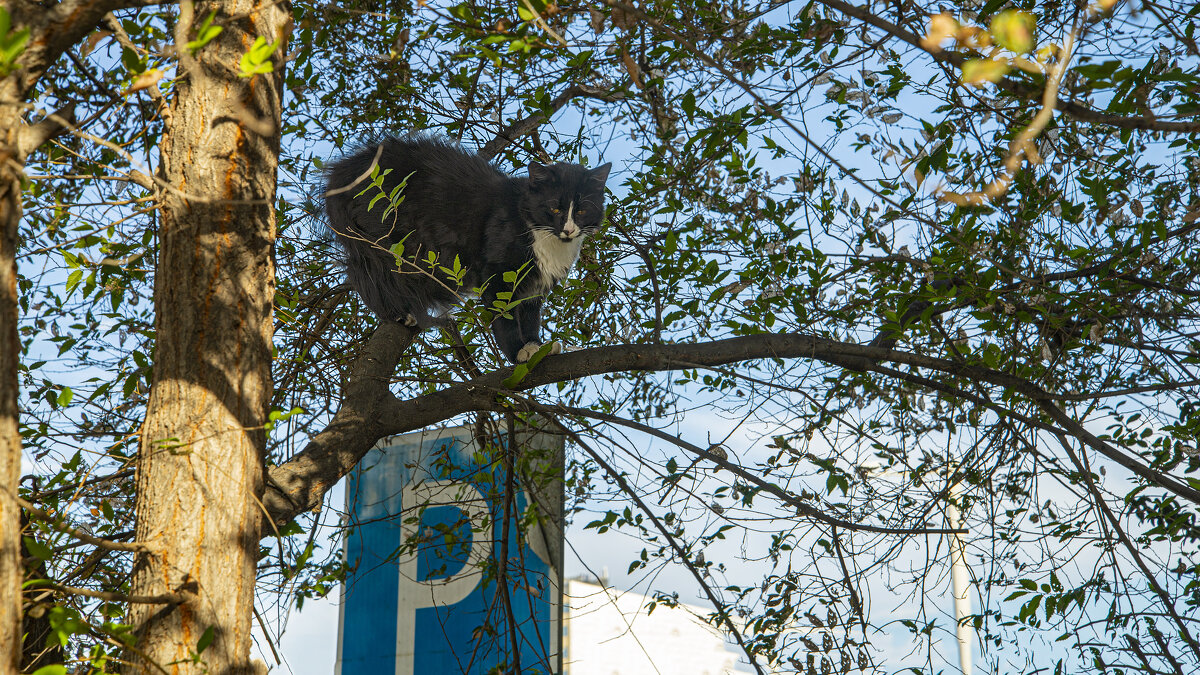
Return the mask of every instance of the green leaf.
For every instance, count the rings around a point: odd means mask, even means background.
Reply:
[[[201,654],[211,645],[215,638],[214,626],[209,626],[204,632],[198,641],[196,651],[197,655]]]
[[[81,282],[83,275],[83,269],[76,269],[69,274],[66,282],[65,293],[69,296]]]
[[[48,560],[52,557],[53,553],[52,549],[48,546],[31,537],[21,537],[29,554],[41,560]]]
[[[695,97],[693,91],[689,89],[684,95],[681,101],[681,108],[690,119],[694,117],[695,107]]]
[[[517,365],[512,375],[504,380],[502,383],[506,388],[512,388],[518,385],[531,370],[546,356],[552,351],[555,345],[553,340],[542,345],[534,355],[526,363]]]
[[[0,7],[0,76],[6,76],[11,73],[19,56],[24,52],[30,37],[30,29],[26,27],[15,31],[11,30],[11,17],[5,8]]]
[[[278,529],[278,537],[284,537],[304,533],[304,528],[293,519]],[[275,530],[270,530],[267,536],[275,536],[276,534]]]
[[[32,675],[66,675],[67,671],[65,665],[59,664],[50,665],[44,666],[33,672]]]
[[[273,71],[273,64],[268,60],[280,44],[279,40],[268,44],[263,37],[258,36],[248,52],[243,55],[240,61],[240,68],[239,77],[250,78],[258,74],[269,73]]]
[[[518,364],[514,369],[512,375],[502,381],[503,386],[510,389],[516,387],[525,377],[529,371],[529,366],[526,364]]]
[[[223,31],[223,27],[211,25],[215,18],[216,10],[213,10],[201,24],[197,30],[196,35],[196,39],[188,42],[186,46],[193,54],[203,47],[216,37]]]

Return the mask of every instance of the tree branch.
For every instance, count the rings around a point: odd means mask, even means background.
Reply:
[[[610,92],[602,88],[580,84],[576,84],[569,87],[552,100],[548,109],[514,121],[480,149],[477,154],[487,160],[491,160],[512,142],[529,133],[548,121],[549,117],[575,98],[591,98],[611,102],[622,99],[620,92]]]
[[[186,602],[187,598],[182,594],[174,593],[159,595],[130,595],[116,592],[100,591],[62,585],[45,580],[36,580],[30,584],[32,589],[45,589],[55,592],[76,595],[103,600],[107,602],[150,604],[168,604],[177,605]]]
[[[160,4],[159,0],[65,0],[48,7],[38,2],[21,2],[11,3],[9,8],[14,26],[28,26],[31,31],[31,39],[26,50],[17,59],[17,68],[10,76],[12,85],[16,89],[7,91],[13,100],[23,100],[50,66],[64,53],[99,26],[105,15],[112,11],[126,8],[149,6]]]
[[[1095,484],[1091,469],[1072,449],[1067,441],[1061,436],[1058,440],[1084,481],[1085,485],[1093,497],[1096,508],[1100,511],[1113,529],[1149,585],[1179,629],[1180,635],[1196,657],[1200,660],[1200,646],[1189,632],[1186,625],[1177,612],[1173,600],[1158,582],[1154,574],[1146,564],[1138,549],[1126,534],[1119,521],[1109,507],[1103,495]],[[1164,654],[1168,653],[1164,647]]]
[[[18,140],[18,151],[21,157],[26,157],[45,143],[74,126],[76,122],[75,112],[76,102],[70,102],[53,113],[47,115],[38,122],[21,128]]]
[[[551,415],[565,414],[594,419],[635,430],[659,438],[693,454],[698,458],[710,461],[764,492],[772,495],[793,508],[801,515],[833,526],[853,531],[865,531],[885,534],[924,535],[966,533],[965,529],[929,528],[891,528],[852,522],[827,514],[788,491],[756,476],[739,465],[731,462],[725,458],[656,428],[614,415],[560,404],[552,405],[543,405],[524,399],[520,404],[531,411]],[[555,420],[556,424],[566,429],[561,423]],[[496,405],[498,411],[503,406]]]
[[[690,572],[708,598],[717,614],[746,656],[757,673],[763,675],[764,671],[755,658],[755,654],[743,638],[728,609],[718,597],[695,564],[673,534],[639,496],[637,490],[626,481],[623,475],[605,461],[603,457],[573,431],[564,425],[558,424],[559,428],[567,434],[587,452],[592,458],[651,521],[655,527],[666,540],[679,560]]]
[[[361,459],[377,440],[389,434],[385,409],[399,402],[388,389],[388,383],[402,354],[417,336],[413,330],[396,322],[384,322],[371,336],[353,365],[348,379],[343,388],[343,402],[327,427],[312,437],[303,451],[286,463],[269,468],[263,498],[263,506],[277,525],[285,523],[301,512],[319,507],[324,494]]]
[[[152,554],[156,553],[156,549],[146,544],[139,542],[124,543],[107,540],[95,537],[83,531],[66,524],[63,519],[40,509],[17,496],[16,501],[29,515],[48,524],[52,527],[88,544],[111,550]]]
[[[1151,483],[1200,505],[1200,491],[1173,477],[1157,471],[1088,432],[1055,404],[1055,396],[1030,381],[1000,371],[938,358],[831,340],[804,334],[762,334],[694,344],[606,346],[546,357],[512,389],[503,384],[514,373],[510,367],[408,400],[397,400],[387,389],[387,382],[402,350],[412,338],[411,330],[389,324],[382,326],[372,338],[347,387],[346,401],[327,428],[316,435],[306,448],[289,461],[270,470],[264,503],[274,522],[283,524],[301,512],[318,507],[325,492],[354,466],[380,438],[426,427],[467,412],[495,409],[497,396],[506,390],[523,391],[545,385],[615,372],[638,371],[665,371],[724,365],[759,359],[809,359],[856,371],[889,372],[876,364],[884,360],[998,386],[1029,399],[1066,432]]]
[[[1078,120],[1124,129],[1157,131],[1188,134],[1200,131],[1200,122],[1174,122],[1158,120],[1152,117],[1129,117],[1101,112],[1090,107],[1070,100],[1059,100],[1054,104],[1057,109]],[[921,43],[920,37],[866,9],[841,0],[817,0],[823,5],[880,30],[928,54],[934,59],[960,68],[967,58],[961,54],[944,50],[935,52],[925,48]],[[1006,76],[995,84],[1000,88],[1020,98],[1035,99],[1042,97],[1039,89]]]

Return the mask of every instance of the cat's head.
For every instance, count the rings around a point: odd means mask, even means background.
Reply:
[[[604,186],[611,168],[611,162],[590,170],[580,165],[564,163],[546,166],[531,162],[529,166],[529,180],[521,202],[522,214],[533,229],[549,233],[566,242],[590,235],[598,229],[604,217]]]

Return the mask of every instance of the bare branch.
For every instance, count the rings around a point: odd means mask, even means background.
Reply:
[[[30,515],[73,537],[92,545],[110,550],[154,554],[156,549],[146,544],[138,542],[124,543],[107,540],[95,537],[83,531],[66,524],[62,518],[53,515],[39,508],[19,497],[16,498],[17,503]]]
[[[21,157],[26,157],[45,143],[72,127],[76,122],[75,112],[76,102],[70,102],[51,114],[46,115],[42,120],[21,129],[18,141],[18,151]]]
[[[784,503],[794,508],[801,515],[830,525],[854,531],[865,531],[887,534],[922,535],[966,533],[966,530],[941,528],[889,528],[848,521],[825,513],[787,491],[754,475],[740,466],[729,461],[725,458],[653,427],[606,413],[562,405],[542,405],[524,398],[521,404],[532,411],[547,414],[565,414],[587,417],[622,426],[642,432],[673,444],[732,473],[763,491],[774,496]],[[504,406],[496,405],[496,411],[502,410]]]
[[[1103,496],[1095,484],[1091,470],[1073,450],[1066,439],[1060,438],[1060,442],[1066,453],[1083,478],[1086,486],[1093,497],[1095,506],[1109,523],[1147,581],[1149,585],[1179,629],[1181,636],[1195,655],[1200,659],[1200,646],[1193,637],[1182,619],[1179,615],[1170,596],[1158,582],[1154,574],[1147,566],[1137,547],[1129,538],[1119,520],[1112,512]]]
[[[611,102],[619,100],[623,97],[619,92],[610,92],[602,88],[579,84],[569,87],[552,100],[548,111],[539,112],[513,122],[482,147],[478,152],[481,157],[490,160],[511,143],[532,131],[548,121],[549,117],[575,98],[591,98]]]
[[[62,585],[45,580],[35,580],[30,583],[30,588],[37,589],[47,589],[55,592],[83,596],[113,602],[147,604],[183,604],[187,599],[183,594],[175,593],[149,596],[139,595],[130,595],[116,592],[100,591]]]
[[[746,655],[751,665],[759,675],[764,673],[751,650],[747,645],[736,625],[730,617],[728,610],[720,600],[700,572],[688,557],[676,539],[656,515],[639,496],[638,492],[625,480],[624,476],[605,461],[603,457],[573,431],[560,424],[558,426],[578,444],[587,451],[594,461],[600,465],[608,475],[651,521],[669,544],[676,555],[697,581],[727,629]]]

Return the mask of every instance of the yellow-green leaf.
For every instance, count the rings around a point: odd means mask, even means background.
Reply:
[[[24,51],[30,37],[30,29],[26,27],[16,30],[11,30],[11,17],[5,8],[0,7],[0,76],[6,76],[13,70],[17,59]]]
[[[1036,27],[1036,18],[1030,13],[1010,9],[997,14],[991,21],[990,32],[995,43],[1006,49],[1018,54],[1023,54],[1032,51],[1035,45],[1034,40],[1034,34]]]
[[[30,537],[22,537],[26,550],[33,556],[42,560],[49,560],[53,555],[52,549],[44,544]]]
[[[273,65],[268,59],[279,46],[279,40],[268,44],[263,37],[259,36],[246,54],[243,55],[240,61],[240,71],[239,76],[243,78],[249,78],[255,75],[273,72]]]
[[[997,82],[1006,74],[1010,67],[1006,62],[986,59],[974,59],[964,62],[962,69],[962,80],[963,84],[981,85],[985,82]]]
[[[941,51],[942,42],[957,35],[960,27],[958,21],[947,13],[930,16],[928,32],[921,42],[921,46],[925,49],[935,53]]]

